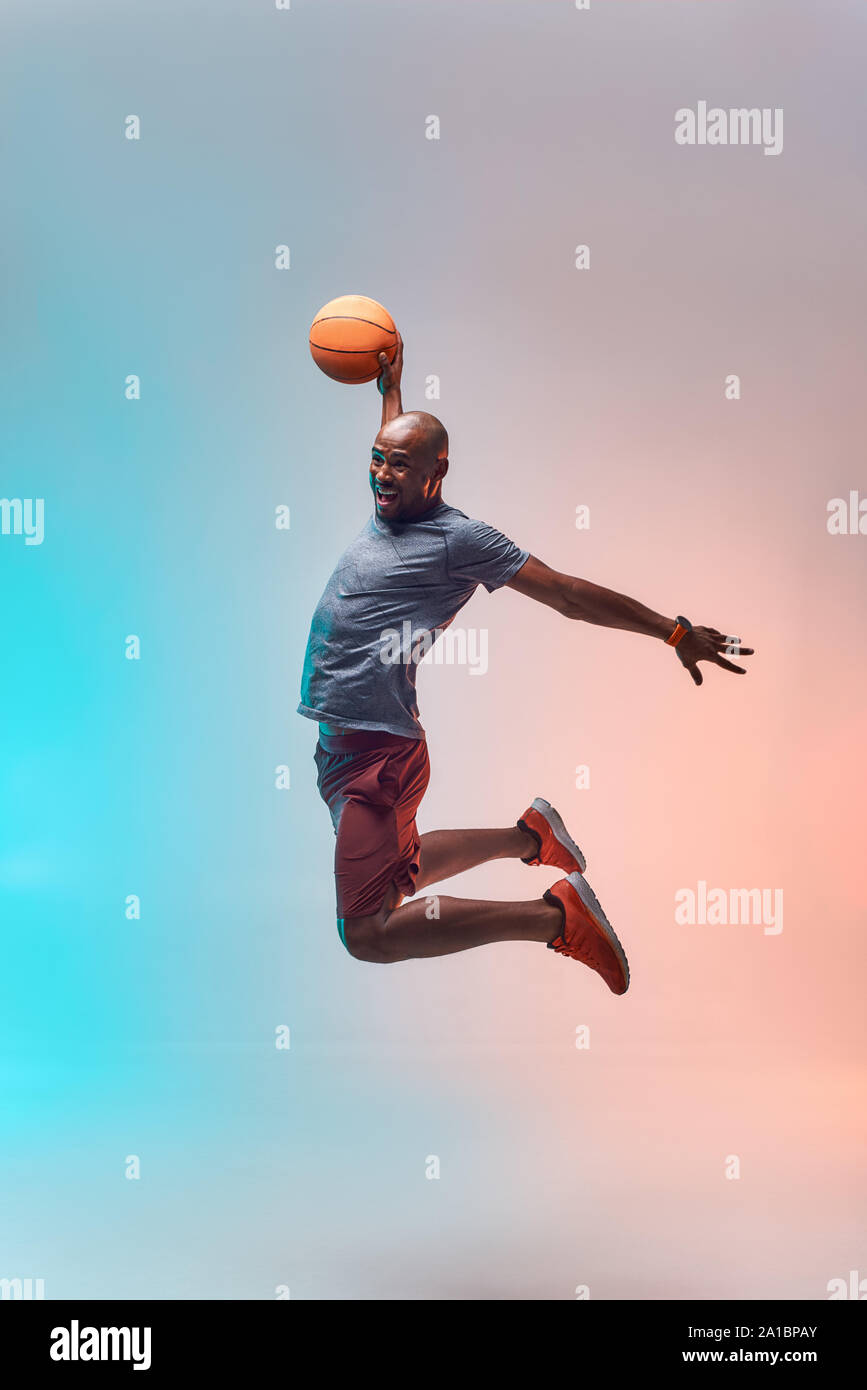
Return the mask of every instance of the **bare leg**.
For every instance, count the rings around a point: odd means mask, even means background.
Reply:
[[[499,858],[525,858],[535,854],[538,846],[535,838],[514,826],[506,829],[439,830],[423,834],[420,838],[421,850],[419,872],[416,879],[417,890],[431,883],[439,882],[482,863]]]
[[[441,956],[495,942],[524,940],[548,943],[560,934],[562,923],[561,909],[541,898],[526,902],[496,902],[435,896],[419,897],[397,908],[400,896],[395,887],[377,914],[343,919],[346,948],[359,959],[380,963]]]

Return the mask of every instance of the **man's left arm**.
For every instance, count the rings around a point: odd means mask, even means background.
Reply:
[[[753,649],[741,646],[738,638],[726,636],[714,628],[693,626],[678,633],[679,621],[653,611],[634,599],[588,581],[555,571],[532,555],[506,585],[551,607],[571,619],[654,637],[665,642],[675,639],[675,651],[697,686],[702,684],[702,674],[697,668],[697,661],[710,661],[731,672],[746,674],[745,669],[727,660],[721,653],[736,648],[738,656],[753,655]]]

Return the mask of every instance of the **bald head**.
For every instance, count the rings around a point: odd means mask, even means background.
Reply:
[[[448,434],[441,421],[427,412],[413,411],[395,416],[380,428],[373,447],[370,473],[378,514],[385,519],[410,520],[418,518],[440,502],[442,481],[448,469]]]
[[[432,461],[448,457],[449,442],[447,432],[441,421],[431,414],[420,411],[409,411],[393,418],[384,428],[391,436],[394,431],[399,433],[404,443],[412,441],[412,445],[422,448]]]

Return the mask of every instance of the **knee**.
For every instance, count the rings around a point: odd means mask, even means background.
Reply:
[[[342,942],[351,956],[357,959],[373,963],[389,963],[405,958],[389,946],[387,927],[389,915],[402,902],[402,895],[395,883],[391,883],[379,911],[370,915],[337,919]]]
[[[387,914],[385,908],[373,916],[342,919],[341,939],[350,955],[359,960],[371,963],[390,963],[394,958],[388,948],[386,926]]]

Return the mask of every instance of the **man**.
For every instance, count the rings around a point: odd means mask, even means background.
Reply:
[[[430,778],[427,747],[415,697],[416,663],[482,582],[489,592],[506,585],[561,612],[565,617],[651,636],[671,645],[697,685],[703,683],[698,661],[709,661],[730,672],[746,673],[721,654],[739,639],[654,612],[628,597],[555,571],[497,531],[443,502],[440,490],[448,469],[448,435],[439,420],[424,412],[403,413],[400,388],[404,349],[400,335],[393,364],[381,353],[382,426],[373,444],[369,473],[374,515],[341,557],[313,615],[297,712],[320,722],[315,755],[319,791],[329,808],[336,836],[335,864],[338,928],[346,949],[359,960],[381,963],[438,956],[499,941],[534,940],[595,970],[616,995],[626,992],[630,976],[624,951],[585,877],[585,858],[551,804],[538,797],[511,828],[441,830],[418,835],[415,815]],[[560,868],[565,876],[541,896],[525,902],[491,902],[445,897],[402,904],[406,896],[488,860],[510,857]]]

